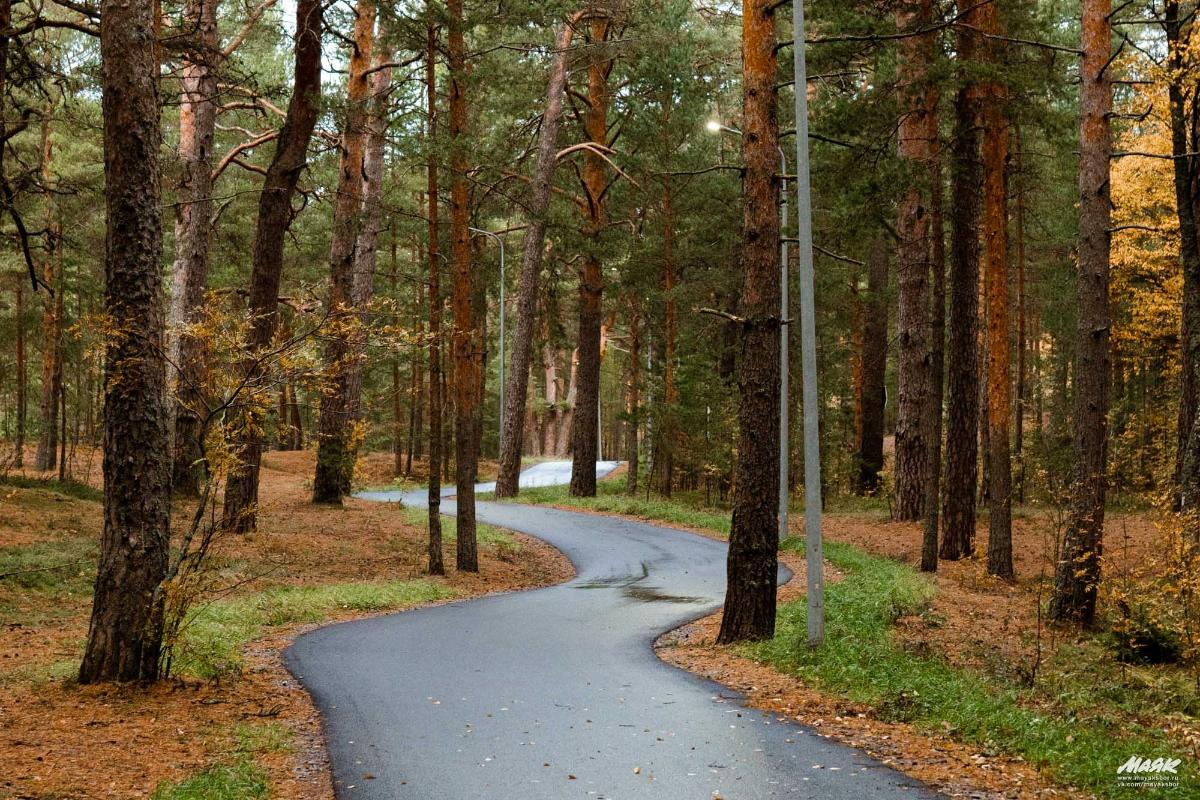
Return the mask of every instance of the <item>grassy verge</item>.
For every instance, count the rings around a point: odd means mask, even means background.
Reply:
[[[899,616],[926,613],[934,590],[932,584],[912,568],[836,542],[825,543],[827,560],[846,574],[843,580],[826,588],[826,645],[814,651],[806,647],[806,607],[803,600],[780,608],[776,638],[743,648],[746,655],[798,676],[820,687],[873,707],[882,718],[912,723],[923,729],[951,733],[955,738],[980,745],[983,753],[1008,753],[1047,768],[1057,778],[1105,797],[1127,796],[1129,790],[1116,786],[1117,767],[1134,755],[1153,757],[1173,755],[1164,731],[1131,723],[1129,719],[1108,714],[1103,703],[1074,704],[1090,710],[1047,707],[1046,698],[1020,687],[955,668],[940,658],[910,653],[893,641],[891,627]],[[1138,796],[1173,796],[1200,788],[1194,773],[1185,765],[1180,790],[1146,790]],[[802,548],[803,542],[789,539],[785,547]]]
[[[242,597],[219,600],[197,607],[190,615],[182,630],[172,670],[204,678],[212,678],[237,669],[242,663],[241,649],[243,645],[264,635],[271,628],[294,623],[319,622],[340,611],[370,612],[402,609],[423,603],[455,596],[455,590],[429,580],[406,581],[370,582],[272,588]]]
[[[604,513],[626,515],[685,527],[711,531],[723,536],[728,536],[730,524],[729,511],[718,507],[704,506],[701,495],[686,495],[667,498],[642,494],[631,496],[625,494],[623,479],[598,482],[596,497],[589,498],[571,497],[566,486],[529,488],[521,490],[519,497],[512,501],[517,503],[559,505]]]
[[[0,486],[27,489],[40,489],[53,492],[75,498],[99,503],[103,501],[103,492],[89,485],[72,480],[62,481],[51,479],[45,479],[12,474],[0,475]]]
[[[255,755],[290,749],[290,734],[281,725],[270,723],[265,725],[238,725],[234,732],[235,743],[229,763],[215,764],[179,782],[165,781],[156,788],[150,800],[264,800],[270,796],[267,772],[255,763]]]

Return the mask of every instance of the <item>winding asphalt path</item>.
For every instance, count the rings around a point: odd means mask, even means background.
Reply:
[[[479,503],[479,520],[535,536],[564,551],[579,572],[569,583],[540,590],[482,598],[326,627],[299,638],[286,653],[287,666],[312,694],[324,720],[338,798],[412,800],[712,800],[929,798],[932,792],[856,750],[828,741],[810,730],[743,707],[737,694],[658,661],[651,644],[660,633],[719,608],[725,591],[725,545],[698,535],[621,519],[511,504]],[[397,495],[374,494],[369,499],[403,499]]]

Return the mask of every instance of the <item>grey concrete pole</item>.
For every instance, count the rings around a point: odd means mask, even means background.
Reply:
[[[824,612],[820,446],[816,351],[814,278],[808,116],[804,7],[803,0],[793,0],[794,78],[797,164],[796,168],[798,264],[800,305],[799,314],[801,333],[806,546],[807,578],[807,621],[808,643],[812,648],[821,645],[824,638]]]

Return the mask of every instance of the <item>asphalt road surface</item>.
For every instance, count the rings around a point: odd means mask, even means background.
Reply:
[[[698,535],[620,519],[510,504],[479,503],[479,520],[535,536],[564,551],[579,575],[566,584],[540,590],[482,598],[326,627],[299,638],[286,653],[287,666],[312,694],[323,716],[338,798],[390,800],[627,800],[764,800],[768,798],[820,798],[824,800],[933,797],[932,792],[856,750],[826,740],[810,730],[742,706],[739,695],[658,661],[650,647],[659,634],[720,607],[724,594],[725,545]],[[539,466],[547,474],[563,468]]]

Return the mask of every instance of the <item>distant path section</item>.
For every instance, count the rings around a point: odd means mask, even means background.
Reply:
[[[391,800],[710,800],[932,798],[934,793],[854,749],[831,742],[805,728],[744,707],[738,694],[660,662],[651,647],[659,634],[720,608],[724,591],[726,545],[697,535],[623,519],[505,503],[480,503],[479,520],[538,537],[563,551],[575,565],[578,577],[562,585],[533,591],[494,596],[325,627],[299,638],[285,654],[288,666],[311,693],[324,718],[337,797]],[[522,485],[545,485],[569,480],[569,461],[537,465],[522,475]],[[397,494],[371,493],[369,499],[396,500]],[[618,466],[605,463],[602,475]]]

